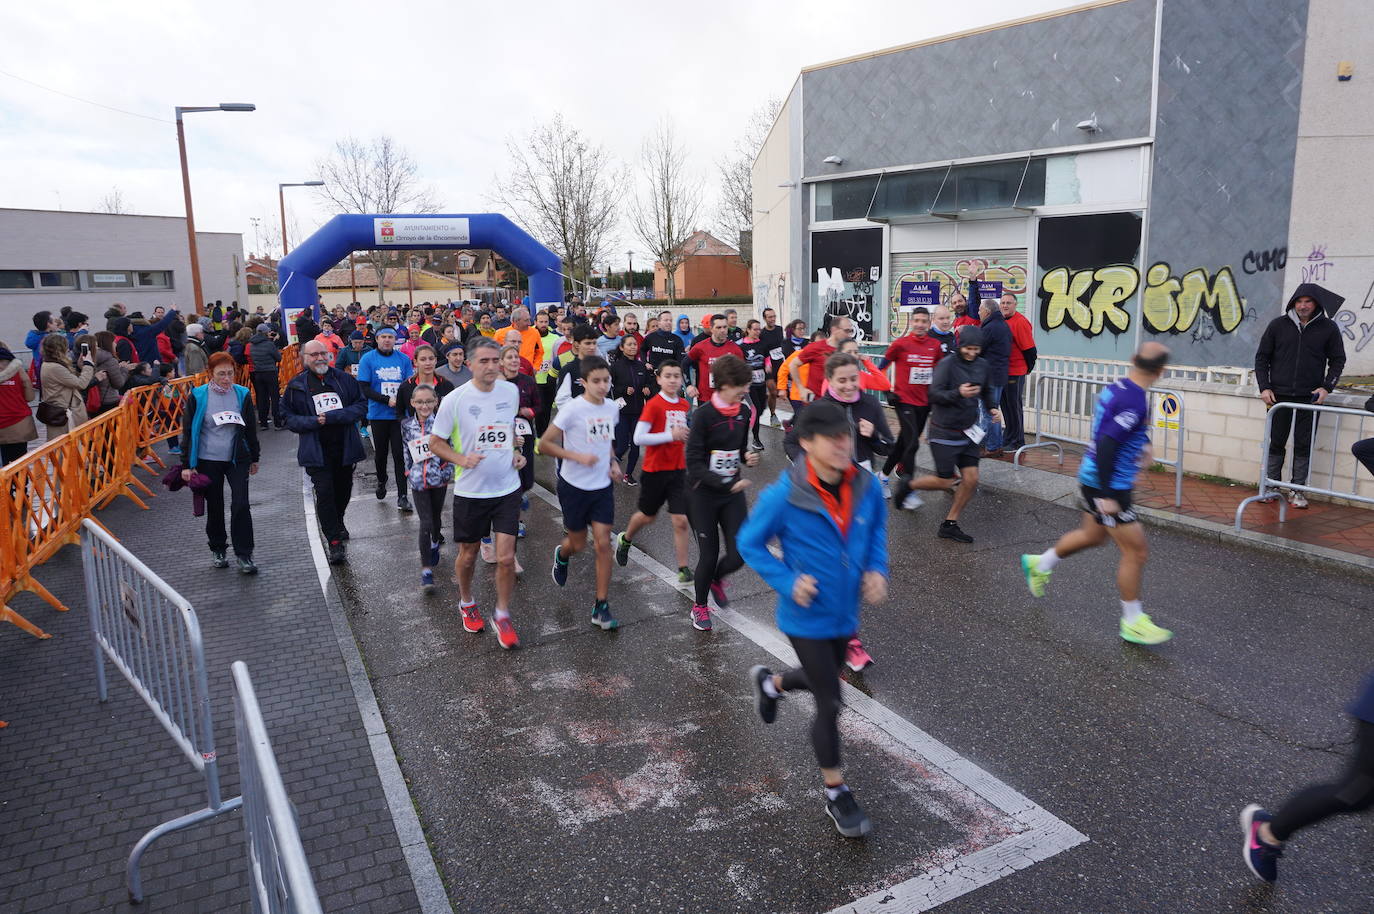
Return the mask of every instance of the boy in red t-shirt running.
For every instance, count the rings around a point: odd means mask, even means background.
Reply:
[[[655,371],[660,391],[644,405],[634,432],[633,442],[643,449],[641,485],[636,513],[631,518],[626,529],[615,537],[616,560],[622,566],[626,565],[633,540],[637,533],[653,523],[659,510],[666,503],[673,528],[674,544],[679,583],[693,581],[693,571],[688,565],[690,533],[687,515],[685,465],[685,443],[689,434],[687,401],[679,396],[683,380],[682,366],[674,360],[665,358]]]

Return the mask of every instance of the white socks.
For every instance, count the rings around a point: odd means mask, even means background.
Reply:
[[[1053,570],[1057,564],[1061,561],[1061,557],[1056,553],[1053,546],[1040,555],[1037,566],[1037,570],[1044,572],[1049,572]]]
[[[825,787],[826,796],[829,801],[834,801],[843,793],[848,791],[847,785],[843,783],[835,787]]]
[[[1122,616],[1122,621],[1128,625],[1135,623],[1143,614],[1141,600],[1135,600],[1129,601],[1121,600]]]
[[[781,694],[774,684],[772,674],[764,677],[762,684],[762,689],[765,695],[771,698],[775,699],[779,698]]]

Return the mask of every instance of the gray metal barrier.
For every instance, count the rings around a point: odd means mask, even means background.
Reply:
[[[1097,399],[1101,389],[1114,383],[1114,379],[1087,378],[1053,374],[1035,376],[1035,441],[1021,446],[1013,456],[1013,464],[1020,466],[1023,453],[1036,448],[1051,447],[1056,448],[1059,465],[1063,464],[1063,442],[1086,448],[1091,447],[1094,415]],[[1175,507],[1182,506],[1183,455],[1186,432],[1184,398],[1179,391],[1151,386],[1152,421],[1151,438],[1154,462],[1172,468],[1175,476]]]
[[[1343,455],[1340,446],[1343,416],[1355,417],[1355,438],[1362,439],[1374,435],[1374,431],[1366,432],[1366,421],[1374,422],[1374,414],[1360,409],[1313,404],[1279,402],[1273,405],[1267,413],[1260,455],[1261,475],[1258,494],[1245,499],[1237,506],[1234,528],[1242,531],[1243,514],[1251,504],[1262,501],[1279,500],[1279,523],[1286,521],[1288,504],[1279,491],[1284,489],[1336,497],[1374,505],[1374,497],[1357,494],[1361,465],[1351,457],[1351,469],[1348,488],[1336,488],[1337,482],[1345,479],[1345,473],[1337,474],[1337,459]],[[1309,445],[1311,458],[1316,456],[1318,431],[1322,428],[1320,417],[1324,415],[1334,416],[1334,423],[1326,427],[1331,436],[1330,461],[1325,473],[1331,484],[1327,487],[1311,485],[1312,477],[1317,468],[1314,461],[1309,462],[1308,484],[1297,484],[1268,476],[1268,454],[1275,418],[1285,410],[1290,411],[1290,448],[1296,444],[1296,421],[1298,412],[1315,413]]]
[[[250,876],[250,890],[255,914],[318,914],[322,911],[301,841],[293,808],[287,796],[247,667],[241,660],[231,666],[235,690],[235,722]]]
[[[135,904],[143,900],[139,863],[149,846],[163,836],[238,808],[243,798],[221,799],[204,651],[198,619],[190,604],[110,535],[89,519],[82,523],[81,546],[100,701],[107,701],[106,660],[113,664],[140,696],[194,767],[204,775],[207,807],[163,823],[145,833],[133,847],[127,866],[129,897]]]

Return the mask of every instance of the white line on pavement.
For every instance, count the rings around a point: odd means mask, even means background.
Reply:
[[[863,717],[1000,811],[1024,830],[997,843],[961,857],[891,887],[879,890],[835,909],[830,914],[909,914],[925,911],[1084,842],[1089,838],[872,698],[847,683],[841,683],[846,709]],[[795,653],[780,633],[731,610],[713,610],[713,615],[787,665],[796,665]],[[692,585],[677,582],[676,572],[635,547],[629,557],[673,590],[692,597]],[[541,485],[535,485],[531,493],[561,512],[557,497]]]

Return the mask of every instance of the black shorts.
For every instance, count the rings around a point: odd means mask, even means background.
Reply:
[[[666,503],[669,514],[682,515],[687,514],[686,483],[685,469],[641,473],[640,490],[637,509],[644,514],[653,518]]]
[[[515,536],[518,534],[522,495],[521,491],[517,490],[506,495],[492,498],[474,498],[458,495],[454,496],[453,517],[454,540],[458,543],[475,543],[493,533]]]
[[[956,468],[961,469],[979,466],[981,446],[968,441],[961,445],[953,445],[930,439],[928,443],[938,477],[945,479],[955,478],[958,474]]]
[[[1092,515],[1098,524],[1109,527],[1137,522],[1139,516],[1133,511],[1131,490],[1118,490],[1100,489],[1083,485],[1080,488],[1083,510]],[[1116,513],[1106,514],[1099,509],[1096,499],[1112,499],[1118,503],[1119,509]]]
[[[560,475],[557,485],[557,492],[563,516],[565,530],[572,532],[580,532],[586,529],[590,523],[612,524],[614,520],[614,503],[613,485],[608,485],[603,489],[591,491],[581,489],[568,483]]]

